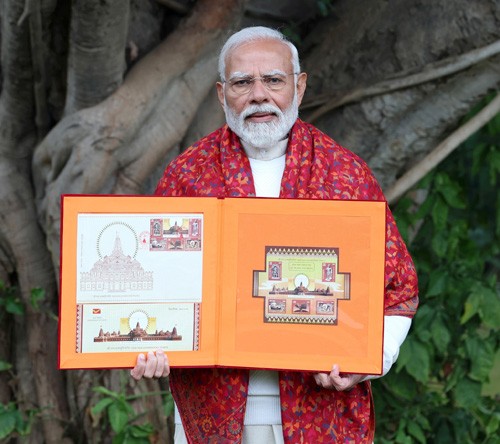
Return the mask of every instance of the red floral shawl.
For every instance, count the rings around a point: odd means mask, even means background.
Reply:
[[[374,415],[369,382],[362,382],[346,393],[317,387],[312,373],[284,371],[279,373],[280,396],[283,430],[285,443],[372,443],[374,431]],[[287,149],[285,169],[281,184],[280,198],[383,200],[384,196],[372,173],[363,161],[314,127],[298,119],[292,129]],[[186,435],[190,443],[241,443],[249,376],[248,369],[196,369],[172,369],[170,380],[171,390],[181,415]],[[167,168],[154,194],[166,196],[255,196],[250,164],[238,138],[226,125],[201,140],[177,157]],[[385,277],[385,315],[413,316],[418,303],[417,279],[413,263],[401,238],[389,208],[387,214],[387,235]]]

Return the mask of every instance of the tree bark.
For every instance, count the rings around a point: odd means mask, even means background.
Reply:
[[[57,326],[54,315],[57,296],[53,269],[45,243],[45,239],[38,222],[30,178],[30,158],[36,139],[36,130],[34,122],[33,70],[28,22],[19,22],[24,9],[24,1],[5,1],[2,19],[2,61],[4,80],[0,104],[0,175],[2,182],[0,189],[1,239],[9,244],[1,249],[11,251],[13,256],[2,268],[6,271],[10,266],[10,260],[15,264],[21,297],[26,311],[23,322],[27,342],[26,353],[17,354],[16,368],[26,368],[26,376],[19,379],[20,391],[26,394],[24,402],[39,407],[47,408],[42,420],[43,434],[47,443],[63,443],[63,430],[60,421],[65,421],[67,412],[61,374],[55,369],[54,358],[57,354],[57,343],[53,339],[45,342],[45,338],[56,338]],[[45,291],[45,297],[38,309],[31,303],[31,290],[38,286]]]
[[[182,140],[184,133],[202,101],[214,82],[217,50],[221,41],[242,11],[241,2],[233,0],[226,0],[211,8],[209,1],[199,1],[193,11],[192,15],[159,46],[134,66],[121,86],[113,95],[95,107],[85,109],[66,117],[54,128],[37,148],[34,159],[34,177],[38,203],[54,262],[58,264],[59,247],[59,196],[63,193],[77,193],[90,194],[107,192],[126,193],[137,193],[141,191],[141,184],[174,145]],[[212,77],[206,72],[214,72]]]
[[[491,91],[497,89],[500,84],[500,56],[478,65],[441,83],[438,88],[425,94],[412,104],[411,112],[393,116],[386,128],[379,135],[374,152],[366,158],[375,174],[379,177],[381,185],[386,189],[392,183],[418,159],[420,159],[439,143],[450,130],[455,127],[469,110]]]
[[[19,404],[20,408],[24,415],[28,415],[30,411],[35,411],[41,407],[36,396],[36,386],[32,376],[33,374],[33,363],[29,358],[30,354],[29,345],[29,337],[26,333],[24,325],[25,323],[24,319],[14,319],[13,337],[15,338],[14,347],[15,356],[18,356],[15,362],[15,376],[13,379],[17,381],[15,385],[16,400]],[[43,428],[39,423],[35,423],[32,431],[27,438],[28,444],[35,444],[45,441]]]
[[[391,78],[402,72],[417,73],[425,70],[427,66],[486,46],[500,39],[499,1],[477,0],[473,9],[466,0],[450,2],[433,2],[429,0],[394,0],[373,2],[369,0],[340,0],[335,3],[335,16],[321,23],[305,41],[304,49],[308,55],[304,61],[305,70],[309,73],[308,88],[305,99],[306,115],[315,110],[307,103],[323,104],[331,97],[342,97],[354,91],[367,89],[380,83],[390,84]],[[430,152],[456,126],[467,111],[490,92],[500,86],[496,58],[490,60],[421,84],[362,99],[357,103],[342,106],[323,115],[315,123],[343,145],[353,150],[369,163],[385,189],[416,160]]]
[[[73,0],[68,68],[65,114],[69,115],[81,109],[97,105],[113,93],[122,82],[125,67],[125,50],[129,19],[129,1],[117,0]]]

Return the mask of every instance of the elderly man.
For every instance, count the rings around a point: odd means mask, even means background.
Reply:
[[[225,113],[227,124],[190,147],[169,165],[158,185],[156,194],[166,196],[260,196],[282,198],[380,200],[384,197],[374,177],[363,161],[312,126],[298,119],[298,108],[305,92],[307,75],[301,72],[296,48],[277,31],[262,27],[245,28],[231,36],[222,49],[219,60],[220,82],[216,83],[218,96]],[[334,364],[330,374],[234,369],[171,369],[170,385],[178,410],[176,417],[176,442],[207,443],[319,443],[372,443],[374,430],[374,418],[369,376],[339,373],[339,366]],[[388,209],[385,278],[385,298],[383,374],[387,373],[398,356],[399,349],[407,334],[418,303],[416,273],[411,259]],[[131,375],[136,379],[166,376],[170,371],[167,358],[162,351],[139,356]]]

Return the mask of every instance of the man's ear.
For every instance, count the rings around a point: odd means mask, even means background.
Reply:
[[[303,97],[306,89],[307,78],[307,74],[305,72],[301,72],[303,73],[298,74],[297,83],[297,97],[298,105],[300,106]]]
[[[223,91],[224,86],[223,83],[219,82],[217,82],[216,85],[218,98],[221,105],[224,110],[224,89]]]

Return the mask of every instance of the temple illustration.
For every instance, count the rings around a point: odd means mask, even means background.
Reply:
[[[167,230],[164,230],[164,234],[171,235],[187,235],[189,234],[189,230],[183,227],[178,225],[178,224],[176,220],[173,226],[172,224]]]
[[[130,256],[123,253],[120,237],[117,232],[113,249],[110,255],[104,257],[96,262],[90,271],[80,273],[80,291],[97,291],[118,292],[144,290],[153,290],[153,272],[145,271],[139,262]]]
[[[109,342],[132,341],[156,341],[161,340],[178,341],[182,340],[182,336],[177,333],[177,329],[175,326],[171,331],[157,330],[152,334],[148,334],[146,330],[141,327],[139,322],[137,322],[136,327],[125,334],[121,334],[121,332],[104,332],[101,326],[98,336],[94,338],[94,342]]]
[[[324,296],[333,296],[333,292],[329,285],[322,288],[316,287],[312,290],[310,290],[301,283],[293,289],[289,289],[287,285],[281,287],[277,285],[273,285],[272,289],[269,292],[270,295],[301,295]]]

